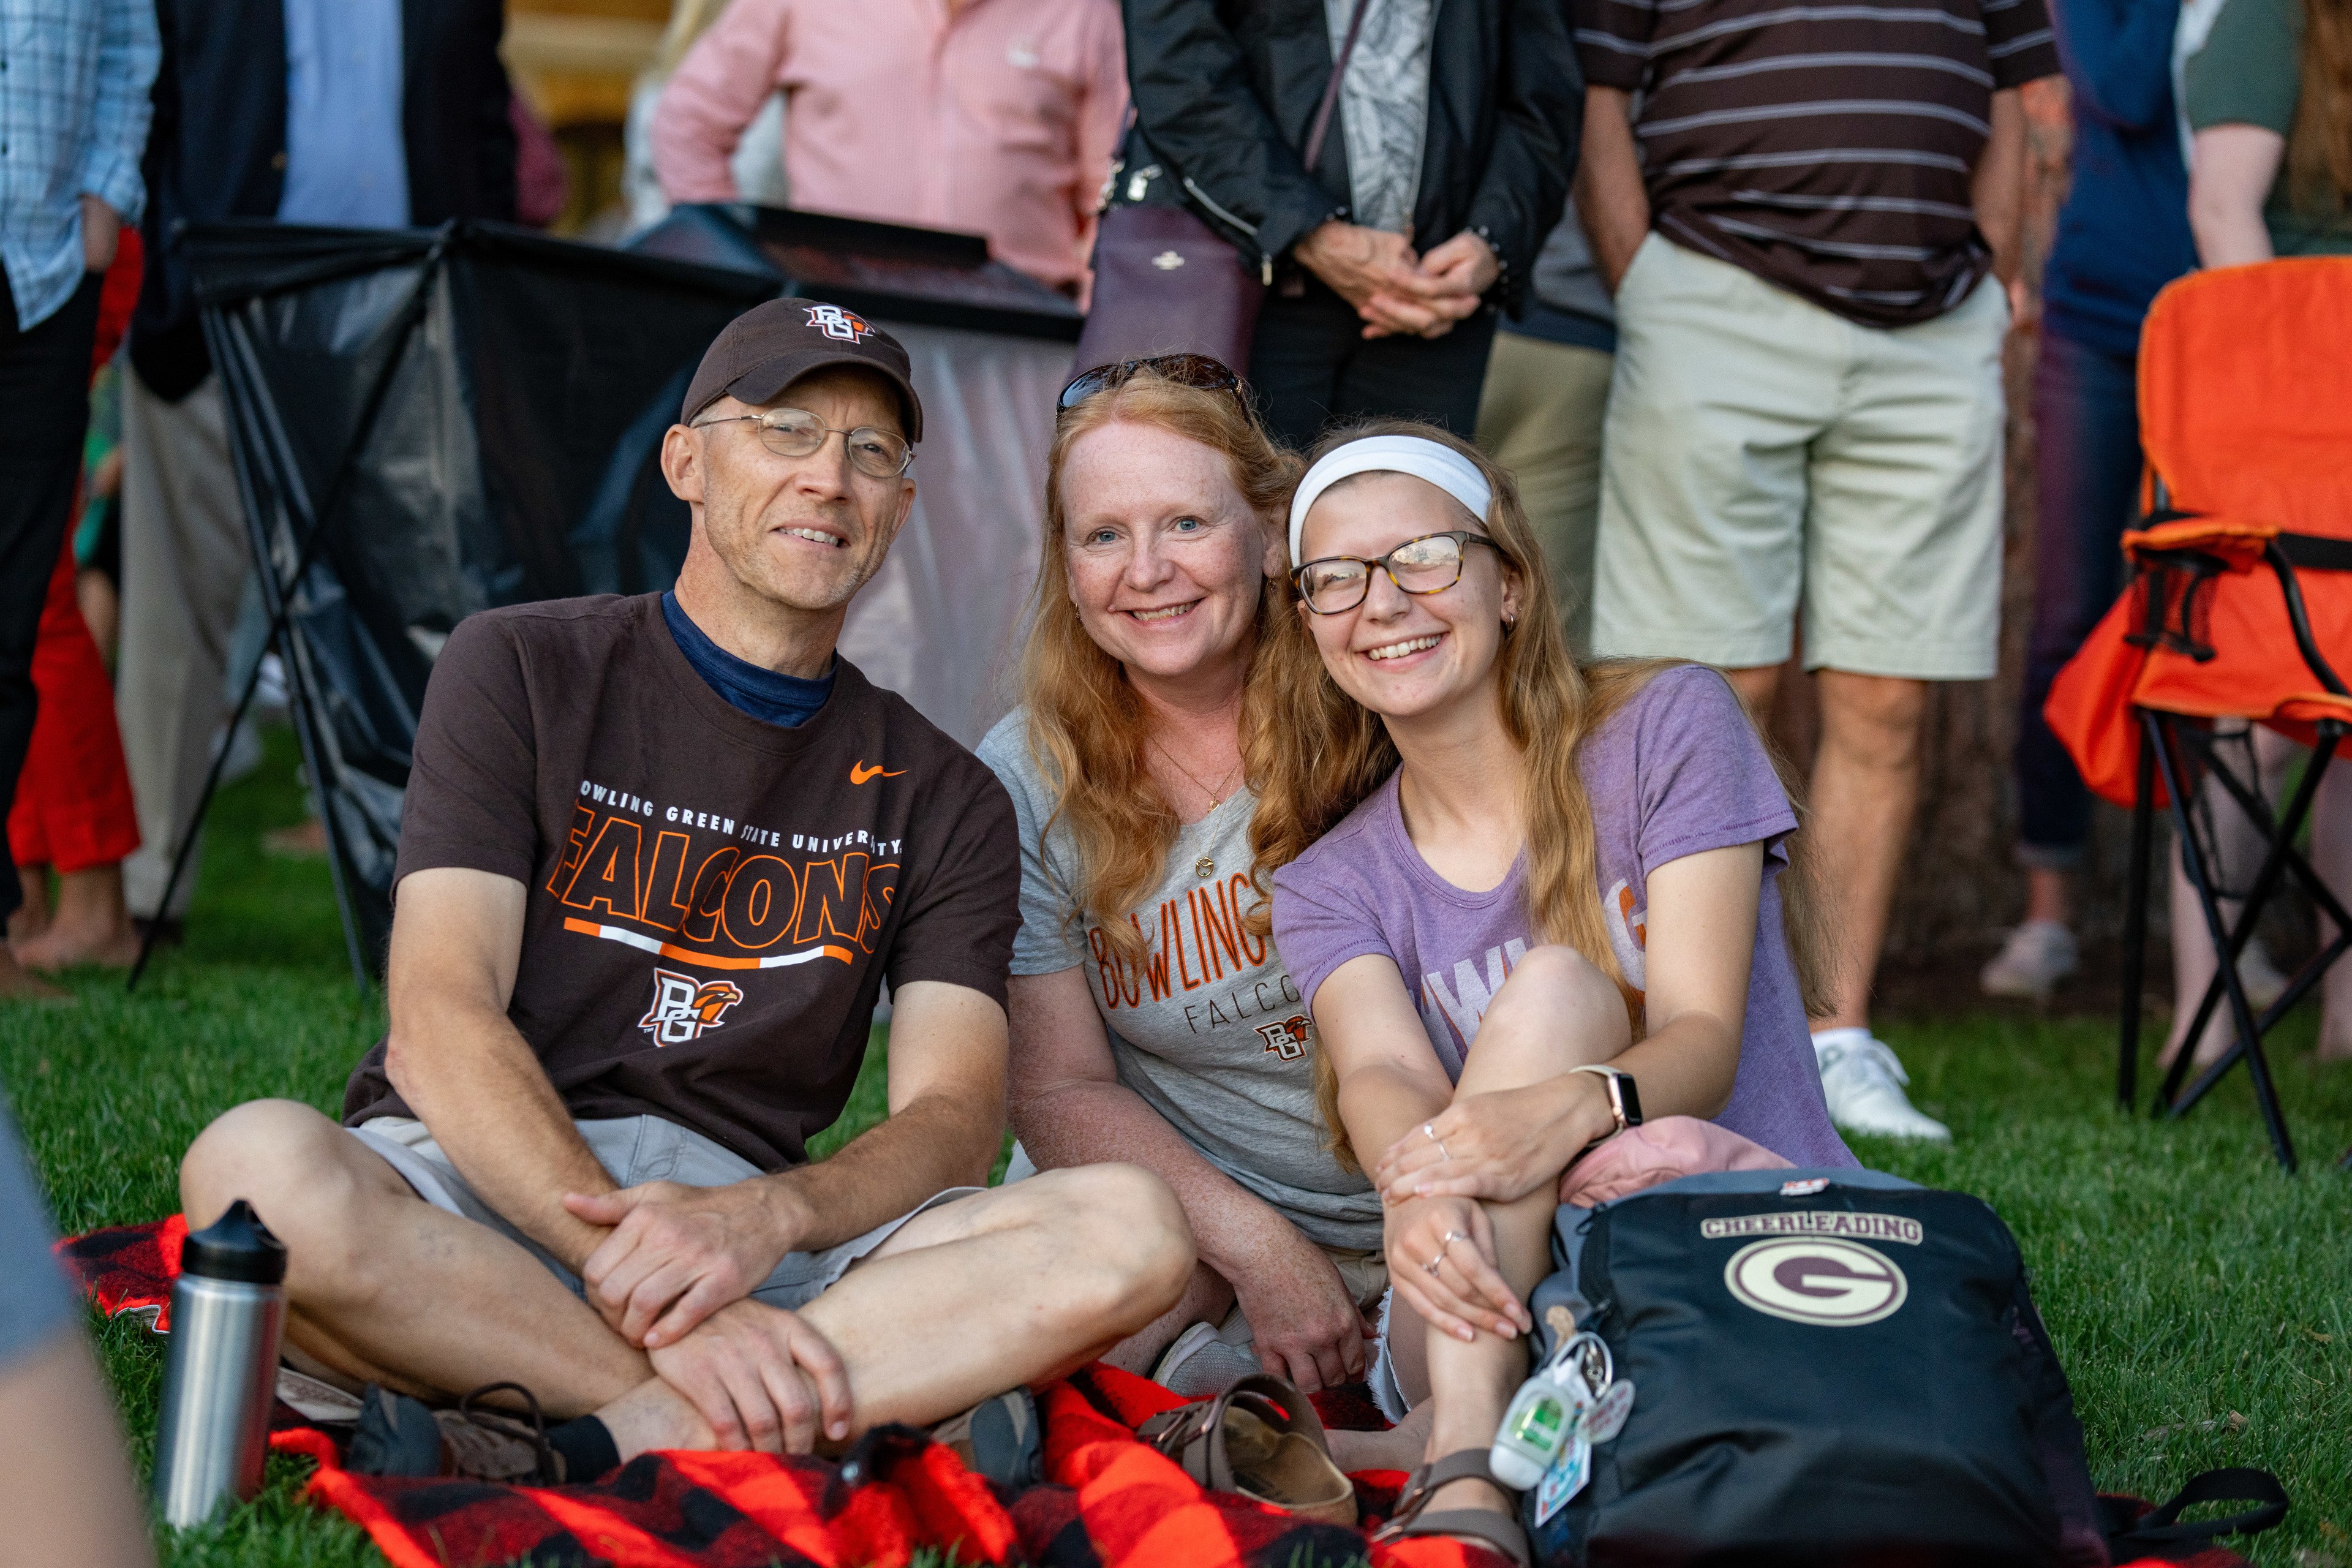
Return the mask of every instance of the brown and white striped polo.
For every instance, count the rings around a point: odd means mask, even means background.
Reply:
[[[1990,267],[1989,250],[1973,220],[1970,174],[1988,135],[1991,94],[2060,69],[2044,0],[1570,0],[1580,59],[1590,83],[1642,93],[1636,129],[1655,226],[1671,240],[1739,266],[1845,317],[1875,328],[1927,321],[1958,305]]]

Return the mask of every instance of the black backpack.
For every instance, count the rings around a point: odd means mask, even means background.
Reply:
[[[2259,1472],[2214,1472],[2152,1517],[2130,1521],[2095,1494],[2068,1384],[2032,1301],[2017,1243],[1990,1205],[1963,1194],[1929,1190],[1876,1172],[1842,1170],[1727,1173],[1684,1178],[1590,1210],[1562,1206],[1554,1224],[1555,1272],[1532,1297],[1541,1350],[1550,1350],[1557,1309],[1601,1337],[1636,1397],[1622,1432],[1592,1449],[1590,1483],[1540,1522],[1534,1490],[1522,1510],[1540,1559],[1553,1568],[1663,1568],[1719,1562],[1827,1568],[1993,1563],[2094,1568],[2128,1557],[2169,1554],[2229,1529],[2264,1529],[2285,1512],[2276,1480]],[[2218,1498],[2257,1498],[2268,1506],[2235,1520],[2179,1526],[2179,1507]]]

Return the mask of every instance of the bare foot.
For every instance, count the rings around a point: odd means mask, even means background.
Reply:
[[[2236,1031],[2225,1009],[2218,1009],[2208,1023],[2193,1057],[2192,1067],[2200,1071],[2219,1060],[2235,1040]],[[2178,1017],[2174,1026],[2175,1033],[2168,1037],[2156,1058],[2159,1069],[2168,1069],[2180,1048],[2182,1041],[2179,1031],[2185,1029],[2187,1019],[2186,1016]]]
[[[112,864],[65,873],[60,879],[54,919],[41,934],[14,944],[17,960],[27,967],[51,971],[82,965],[126,968],[137,960],[139,942],[124,904],[120,865]]]
[[[26,968],[50,972],[88,965],[126,969],[138,958],[139,942],[127,923],[113,931],[90,931],[58,922],[38,936],[12,945],[17,961]]]
[[[52,1003],[70,1003],[78,1000],[71,994],[47,983],[21,967],[5,945],[0,945],[0,1001],[14,1001]]]
[[[265,853],[277,857],[307,859],[324,858],[329,849],[323,820],[314,817],[296,826],[267,831],[262,837]]]

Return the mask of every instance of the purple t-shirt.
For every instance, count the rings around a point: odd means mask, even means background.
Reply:
[[[1664,670],[1585,742],[1580,763],[1593,813],[1603,921],[1627,984],[1643,989],[1648,876],[1654,868],[1694,853],[1764,840],[1768,846],[1738,1069],[1729,1103],[1716,1121],[1802,1167],[1857,1165],[1829,1121],[1797,980],[1784,939],[1776,876],[1787,861],[1779,841],[1797,822],[1768,756],[1728,684],[1714,669],[1691,664]],[[1405,830],[1395,775],[1275,879],[1275,940],[1311,1011],[1321,982],[1344,963],[1368,953],[1391,958],[1412,991],[1436,1055],[1455,1079],[1490,999],[1533,942],[1524,905],[1524,857],[1496,889],[1471,893],[1443,880],[1419,854]]]

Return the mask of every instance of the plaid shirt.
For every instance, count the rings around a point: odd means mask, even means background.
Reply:
[[[159,66],[160,47],[152,0],[0,0],[0,254],[21,327],[28,328],[49,316],[71,297],[84,274],[79,195],[95,195],[118,214],[127,227],[137,223],[145,199],[140,164],[151,115],[150,89]]]

